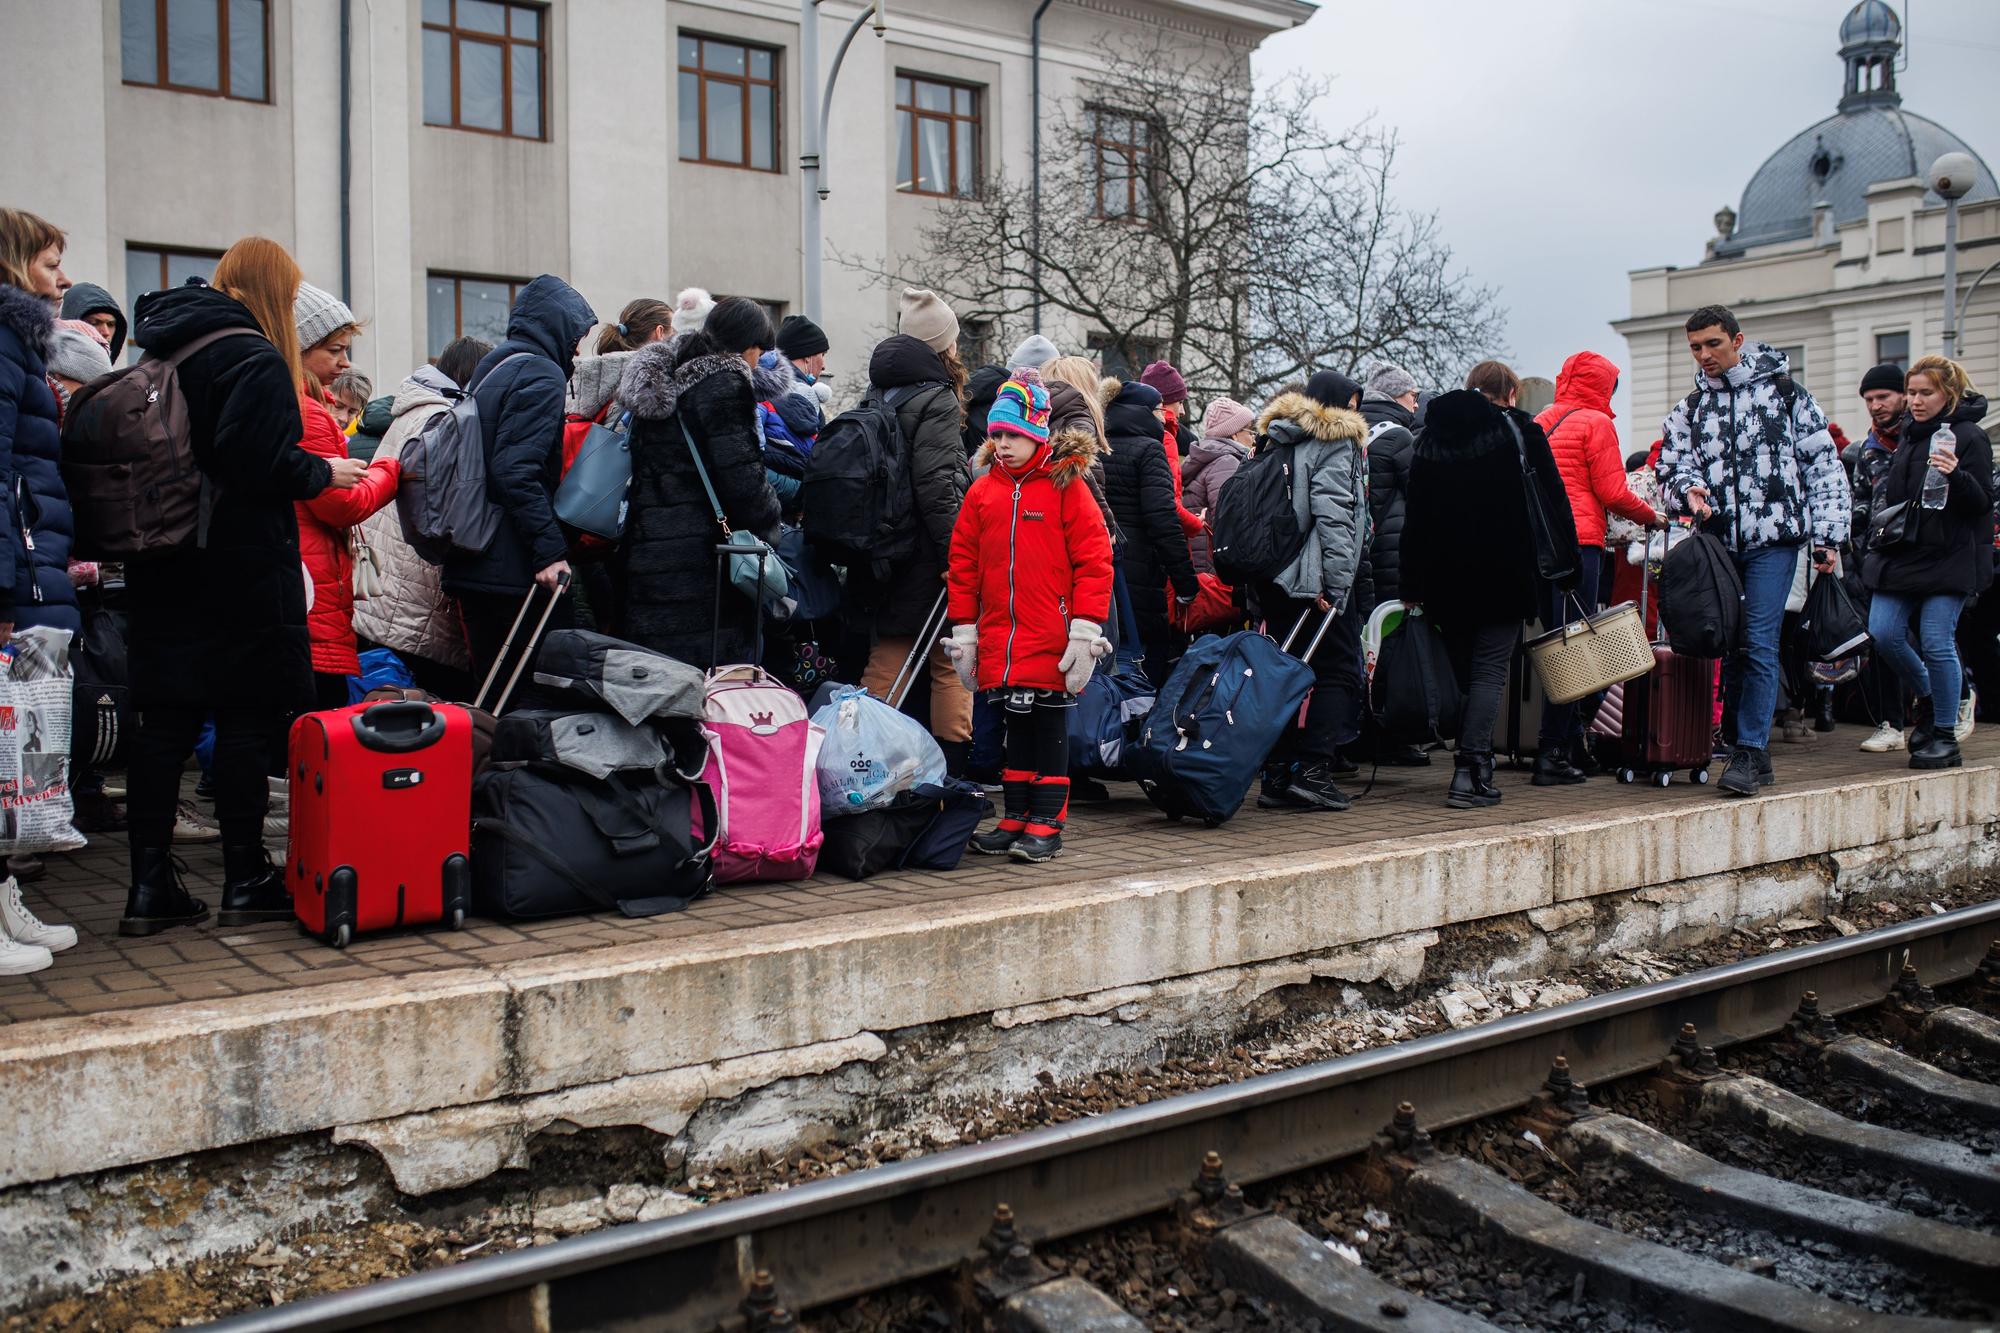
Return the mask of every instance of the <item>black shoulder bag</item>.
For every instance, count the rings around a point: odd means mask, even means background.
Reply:
[[[1555,539],[1555,528],[1548,511],[1543,490],[1525,451],[1524,437],[1511,416],[1502,408],[1503,420],[1515,443],[1520,464],[1524,503],[1535,552],[1538,574],[1548,582],[1564,582],[1577,574],[1575,547],[1559,544]]]

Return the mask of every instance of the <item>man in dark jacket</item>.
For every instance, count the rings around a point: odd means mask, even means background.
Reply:
[[[522,289],[510,313],[506,338],[481,360],[468,386],[478,404],[486,454],[488,495],[501,508],[504,518],[490,547],[480,554],[453,554],[444,564],[443,587],[461,601],[474,671],[482,675],[494,664],[525,595],[537,582],[554,593],[568,573],[567,542],[555,518],[551,501],[560,477],[566,387],[578,341],[597,320],[587,301],[564,280],[544,273]],[[573,610],[565,597],[549,619],[551,629],[573,624]]]
[[[1377,602],[1399,598],[1401,540],[1414,435],[1414,410],[1418,392],[1414,378],[1397,366],[1385,364],[1373,368],[1358,410],[1370,426],[1367,444],[1370,512],[1375,530],[1370,553]]]
[[[67,320],[79,320],[89,324],[108,340],[109,357],[115,365],[125,344],[127,329],[126,317],[117,303],[103,287],[89,283],[77,283],[64,292],[60,317]]]

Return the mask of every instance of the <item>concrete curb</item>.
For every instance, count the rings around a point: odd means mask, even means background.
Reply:
[[[1252,858],[1196,870],[1057,886],[549,959],[91,1016],[42,1020],[0,1029],[0,1116],[17,1130],[0,1142],[0,1188],[264,1139],[623,1080],[1308,954],[1515,912],[1567,914],[1592,897],[1693,880],[1846,853],[1864,868],[1894,863],[1898,847],[1968,871],[2000,805],[2000,768],[1976,767],[1935,773],[1910,773],[1616,818],[1573,818],[1351,846],[1313,858]]]

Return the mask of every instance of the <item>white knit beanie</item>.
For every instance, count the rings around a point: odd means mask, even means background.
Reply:
[[[301,351],[310,350],[338,330],[358,322],[350,308],[337,297],[309,283],[301,282],[294,300],[294,319]]]
[[[672,325],[676,333],[700,331],[717,303],[708,291],[694,286],[680,292],[675,299]]]
[[[947,304],[930,289],[905,288],[900,299],[898,332],[917,338],[940,354],[956,344],[959,334],[959,321]]]

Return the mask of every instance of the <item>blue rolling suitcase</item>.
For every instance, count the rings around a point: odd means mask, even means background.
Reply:
[[[1286,730],[1295,725],[1315,679],[1309,663],[1334,616],[1325,617],[1302,658],[1291,656],[1288,650],[1311,612],[1301,618],[1281,646],[1263,633],[1244,631],[1222,636],[1205,635],[1193,644],[1160,691],[1127,758],[1146,795],[1172,820],[1196,816],[1212,827],[1232,817],[1240,807],[1268,754]]]

